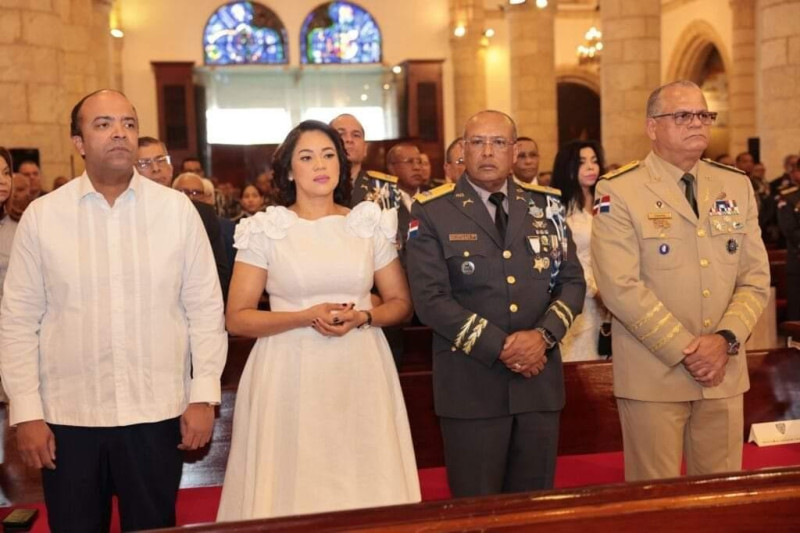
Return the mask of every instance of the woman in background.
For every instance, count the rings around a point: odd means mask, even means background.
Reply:
[[[561,353],[563,362],[598,359],[598,343],[601,327],[606,315],[593,275],[590,250],[591,226],[595,184],[602,173],[604,164],[602,148],[598,142],[576,140],[568,143],[561,148],[555,158],[551,186],[561,190],[562,202],[566,211],[566,221],[576,245],[578,258],[583,268],[587,287],[583,311],[576,319],[562,341]]]
[[[363,202],[348,210],[344,195],[350,174],[344,147],[337,132],[324,123],[306,120],[293,129],[275,153],[274,168],[283,206],[270,206],[267,211],[242,220],[236,231],[237,254],[227,307],[227,330],[232,334],[258,338],[244,369],[237,394],[230,453],[218,516],[218,520],[240,520],[419,502],[420,498],[418,476],[404,401],[391,352],[380,328],[409,320],[412,310],[409,289],[396,252],[397,216],[395,209],[383,211],[375,203]],[[257,304],[266,285],[271,311],[258,311]],[[369,292],[375,284],[383,302],[372,308]]]
[[[264,210],[265,205],[264,196],[255,184],[248,184],[242,191],[242,195],[240,200],[240,204],[242,208],[242,212],[232,220],[238,224],[242,219],[250,217]]]

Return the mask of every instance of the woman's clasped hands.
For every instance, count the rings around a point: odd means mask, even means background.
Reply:
[[[315,329],[320,335],[331,337],[336,336],[341,337],[353,329],[358,327],[366,321],[366,317],[363,311],[355,310],[355,303],[350,303],[342,304],[324,303],[315,305],[308,310],[311,317],[311,327]]]

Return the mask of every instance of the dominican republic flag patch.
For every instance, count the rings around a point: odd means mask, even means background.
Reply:
[[[601,213],[609,213],[611,206],[611,200],[609,195],[605,195],[596,199],[594,204],[593,211],[593,216]]]
[[[407,241],[417,236],[419,225],[419,220],[414,219],[409,222],[407,237]]]

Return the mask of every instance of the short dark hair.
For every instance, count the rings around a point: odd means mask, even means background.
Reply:
[[[723,153],[719,155],[714,159],[716,162],[720,162],[724,159],[729,157],[731,156],[727,153]]]
[[[93,96],[106,91],[115,92],[121,95],[127,99],[126,95],[120,91],[113,89],[99,89],[84,96],[76,103],[71,112],[70,127],[70,136],[74,137],[75,136],[82,137],[82,133],[79,122],[81,109],[86,101]],[[135,107],[131,104],[135,115],[136,113]]]
[[[739,163],[744,156],[749,155],[754,159],[751,153],[747,151],[746,151],[738,154],[735,159],[736,163]]]
[[[195,162],[199,163],[202,168],[203,166],[202,162],[198,157],[194,156],[191,156],[184,158],[182,162],[181,163],[181,170],[182,170],[186,162]]]
[[[315,120],[307,120],[300,123],[292,129],[274,153],[273,158],[274,181],[278,186],[280,203],[285,206],[289,206],[295,203],[297,194],[295,181],[289,179],[292,157],[298,141],[303,134],[312,131],[319,131],[326,135],[332,142],[336,150],[339,169],[338,183],[334,191],[334,203],[348,207],[350,194],[350,167],[342,140],[337,131],[329,125]]]
[[[447,147],[445,155],[445,159],[447,163],[452,163],[451,155],[453,150],[459,143],[463,141],[463,137],[458,137],[452,141]]]
[[[580,151],[584,148],[592,148],[597,158],[600,175],[604,173],[605,166],[603,150],[599,142],[592,140],[574,140],[562,146],[555,157],[552,175],[551,187],[561,190],[561,200],[567,212],[573,209],[583,210],[584,205],[580,184],[578,180],[578,173],[580,166]],[[590,191],[594,194],[594,185]]]
[[[139,148],[152,145],[159,144],[163,146],[166,150],[166,147],[163,142],[156,138],[148,136],[139,137],[138,142],[138,146]]]
[[[517,142],[522,141],[526,141],[533,142],[538,145],[535,140],[529,137],[525,136],[521,136],[517,138]]]
[[[10,172],[13,173],[13,163],[11,153],[4,147],[0,146],[0,156],[6,163],[8,167]]]

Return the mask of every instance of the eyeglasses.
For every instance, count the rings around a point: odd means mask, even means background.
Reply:
[[[483,150],[485,145],[490,145],[493,150],[502,151],[508,150],[512,146],[514,145],[516,141],[498,137],[489,139],[481,137],[474,137],[467,140],[466,143],[467,147],[477,151]]]
[[[193,198],[204,196],[205,196],[205,191],[203,190],[183,189],[179,188],[175,190],[177,190],[187,195],[188,197]]]
[[[159,166],[164,165],[171,165],[171,156],[167,155],[163,155],[150,159],[140,159],[136,161],[136,167],[141,170],[146,170],[151,169],[155,165]]]
[[[718,113],[716,112],[702,111],[695,112],[687,111],[676,111],[676,112],[650,116],[650,118],[654,118],[672,117],[676,125],[686,125],[691,123],[696,116],[703,125],[710,125],[716,120]]]

